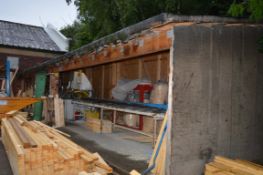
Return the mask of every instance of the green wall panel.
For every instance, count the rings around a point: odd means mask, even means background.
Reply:
[[[43,72],[39,72],[36,74],[35,81],[35,92],[34,94],[36,98],[38,98],[44,95],[45,91],[46,80],[47,74],[46,72],[42,71]],[[37,102],[36,104],[35,102],[34,109],[34,120],[36,120],[40,121],[42,117],[43,103],[41,102]]]

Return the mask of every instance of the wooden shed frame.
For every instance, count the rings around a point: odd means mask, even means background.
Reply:
[[[201,174],[204,169],[204,164],[218,154],[234,158],[240,158],[255,161],[263,161],[263,133],[259,131],[263,126],[262,118],[263,95],[262,91],[263,85],[263,67],[262,54],[258,53],[256,43],[263,28],[262,24],[253,24],[246,21],[229,18],[225,18],[210,16],[179,16],[168,14],[162,14],[121,30],[115,33],[95,41],[79,49],[24,71],[24,76],[30,72],[46,69],[50,76],[50,95],[58,94],[58,85],[59,73],[86,68],[102,67],[102,79],[109,74],[105,70],[105,64],[112,64],[112,68],[117,75],[110,79],[115,82],[119,77],[117,64],[124,61],[137,59],[139,67],[138,78],[142,75],[141,58],[149,56],[157,56],[156,72],[160,71],[160,60],[157,55],[166,55],[169,59],[169,80],[168,119],[168,137],[166,167],[166,174],[180,175]],[[161,73],[157,73],[157,79],[161,77]],[[99,96],[104,97],[104,89]],[[101,89],[105,88],[104,80]]]

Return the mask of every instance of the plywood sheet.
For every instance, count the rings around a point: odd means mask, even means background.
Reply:
[[[93,72],[92,68],[85,68],[87,69],[83,69],[83,71],[89,80],[91,83],[92,81],[92,70]]]
[[[132,59],[134,60],[129,60],[121,62],[120,65],[120,78],[125,79],[138,79],[139,77],[139,63],[138,59]]]
[[[102,72],[103,74],[102,70],[102,66],[98,66],[93,68],[92,69],[92,84],[94,92],[95,97],[102,98],[102,93],[103,89],[102,84],[102,74],[103,76]]]
[[[113,82],[114,78],[112,77],[116,76],[116,71],[115,73],[113,64],[108,64],[104,66],[104,88],[103,92],[104,94],[104,98],[110,99],[111,97],[111,91],[114,86],[115,86],[115,82]]]
[[[5,114],[11,111],[16,111],[21,109],[27,106],[36,102],[40,101],[40,99],[34,98],[13,98],[5,97],[1,97],[0,100],[0,114]]]
[[[164,53],[160,59],[160,64],[161,62],[160,68],[161,66],[160,75],[160,80],[167,81],[168,81],[169,69],[169,53],[165,53],[165,55]]]
[[[143,59],[143,78],[150,80],[153,82],[156,82],[157,80],[158,71],[157,70],[158,65],[158,61],[156,56],[150,56],[152,57],[147,57]]]

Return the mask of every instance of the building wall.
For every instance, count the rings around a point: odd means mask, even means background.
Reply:
[[[35,64],[40,64],[45,61],[52,58],[41,57],[33,56],[29,56],[19,55],[11,53],[9,54],[0,52],[0,67],[4,65],[7,58],[8,57],[18,57],[19,59],[19,71],[22,71],[28,68],[37,65]],[[28,90],[30,88],[31,90],[33,86],[34,88],[34,80],[35,72],[31,72],[31,73],[27,75],[22,77],[18,77],[18,76],[15,78],[13,83],[12,86],[13,95],[16,95],[19,90],[21,90],[24,92]],[[5,76],[5,72],[4,72],[0,70],[0,76]]]
[[[179,26],[174,29],[173,79],[174,83],[173,92],[173,115],[171,123],[171,155],[170,174],[175,175],[199,175],[203,172],[205,163],[211,160],[214,155],[221,155],[233,158],[240,158],[263,163],[263,72],[263,55],[257,51],[257,40],[262,36],[263,27],[259,25],[245,24],[228,25],[218,24],[198,24],[189,26]]]
[[[47,60],[51,58],[37,57],[27,56],[19,55],[11,54],[13,53],[8,54],[4,53],[0,53],[0,61],[1,61],[0,63],[5,61],[8,56],[14,57],[18,57],[19,59],[19,68],[21,69],[25,69],[36,65],[37,64],[38,64]]]

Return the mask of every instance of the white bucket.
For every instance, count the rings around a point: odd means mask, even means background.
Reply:
[[[136,127],[139,119],[139,116],[134,114],[125,114],[124,119],[126,125],[130,127]]]

